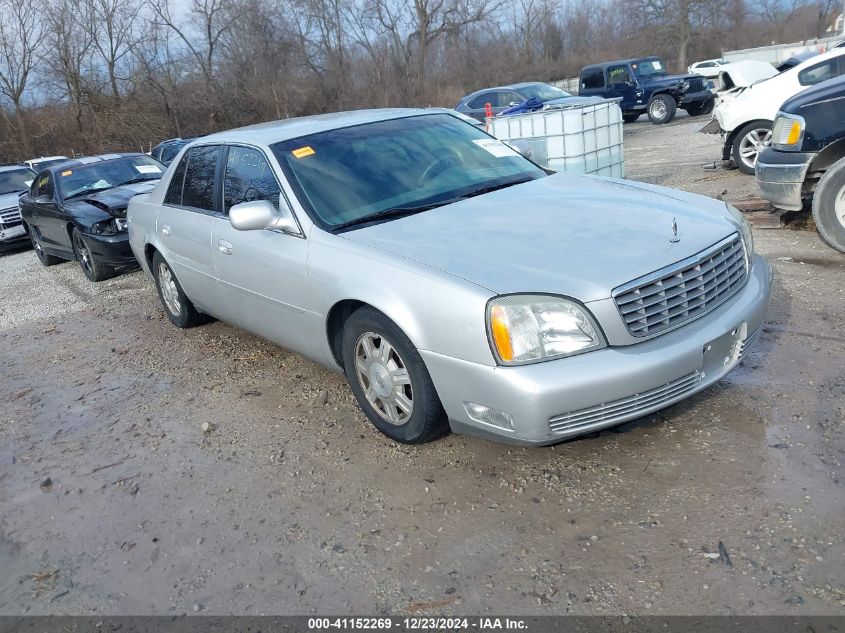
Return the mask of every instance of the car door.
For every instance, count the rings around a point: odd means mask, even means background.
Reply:
[[[235,204],[256,200],[266,200],[277,206],[287,204],[275,172],[263,151],[255,147],[242,145],[230,145],[227,150],[222,178],[222,193],[223,215],[215,218],[213,228],[213,256],[220,290],[222,318],[285,346],[298,350],[297,342],[308,336],[305,320],[308,307],[307,263],[308,243],[301,232],[290,233],[275,229],[240,231],[232,227],[226,214]]]
[[[605,94],[607,98],[621,98],[620,107],[624,110],[628,109],[634,106],[637,99],[636,94],[636,85],[627,65],[608,66],[607,73],[607,86]]]
[[[66,224],[62,221],[53,176],[50,171],[44,170],[37,177],[31,189],[32,194],[26,202],[30,225],[36,232],[41,241],[43,247],[49,251],[67,253],[72,251],[69,235],[66,229]]]
[[[579,95],[586,96],[604,96],[605,92],[605,87],[604,70],[600,67],[589,67],[582,70],[579,85]]]
[[[214,219],[219,212],[216,204],[217,196],[216,184],[218,164],[223,153],[221,145],[202,145],[188,149],[172,174],[157,220],[157,237],[165,258],[175,274],[188,298],[202,310],[217,317],[217,282],[214,270],[211,236]]]

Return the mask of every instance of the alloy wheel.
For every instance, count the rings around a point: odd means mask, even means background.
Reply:
[[[765,148],[771,145],[772,130],[764,128],[761,128],[752,130],[746,134],[740,142],[739,153],[741,158],[749,167],[753,168],[760,153]]]
[[[845,229],[845,187],[842,187],[839,191],[834,202],[834,215],[839,224]]]
[[[650,113],[653,117],[657,119],[661,119],[667,115],[667,109],[665,104],[662,100],[656,99],[650,106]]]
[[[413,412],[413,394],[410,377],[405,363],[393,345],[383,336],[373,332],[365,332],[358,339],[355,346],[355,374],[368,402],[383,419],[392,425],[399,426],[405,424],[410,418]]]
[[[77,235],[75,241],[75,247],[80,264],[84,271],[89,275],[93,275],[93,270],[90,252],[81,237]]]
[[[165,305],[172,315],[177,317],[181,314],[182,308],[179,296],[179,292],[174,278],[168,266],[164,263],[160,263],[158,269],[158,280],[162,298]]]

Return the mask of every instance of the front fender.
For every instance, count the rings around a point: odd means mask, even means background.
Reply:
[[[417,349],[431,351],[463,360],[493,366],[495,362],[487,338],[485,320],[486,303],[493,294],[488,290],[452,275],[344,238],[316,230],[311,233],[312,243],[309,250],[309,285],[314,312],[322,318],[325,325],[333,307],[342,301],[360,301],[382,312],[402,329]],[[329,336],[326,336],[326,350],[332,360]]]

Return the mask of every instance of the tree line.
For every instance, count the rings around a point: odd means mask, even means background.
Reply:
[[[192,136],[267,120],[364,107],[421,106],[453,106],[463,94],[482,87],[524,80],[546,81],[575,76],[583,64],[636,55],[657,54],[678,71],[694,60],[720,56],[720,51],[824,36],[841,6],[841,0],[0,0],[0,161],[16,161],[41,155],[149,149],[150,144],[171,136]]]

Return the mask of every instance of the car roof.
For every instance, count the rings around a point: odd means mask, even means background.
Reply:
[[[649,60],[661,60],[658,56],[651,55],[653,56],[646,56],[634,58],[623,59],[604,62],[593,64],[586,66],[582,69],[601,67],[602,68],[613,65],[621,65],[634,63]]]
[[[0,172],[12,171],[17,170],[23,169],[27,170],[32,171],[31,168],[24,164],[14,163],[8,163],[6,164],[0,164]]]
[[[519,82],[519,83],[483,88],[475,91],[465,96],[461,99],[461,103],[465,102],[487,92],[499,90],[517,90],[520,88],[542,85],[548,86],[552,85],[544,82]]]
[[[88,156],[77,157],[57,163],[46,168],[47,170],[54,171],[85,165],[98,162],[103,162],[121,158],[140,156],[147,156],[139,152],[129,152],[127,153],[112,153]]]
[[[835,48],[822,53],[812,56],[786,71],[785,72],[799,71],[809,66],[811,66],[828,59],[843,56],[845,56],[845,49],[841,48]]]
[[[315,115],[268,122],[234,129],[205,136],[197,140],[198,145],[219,142],[242,142],[260,145],[268,145],[312,134],[331,130],[394,119],[435,114],[449,114],[448,109],[438,108],[425,109],[413,108],[394,108],[390,109],[373,109],[350,111]]]
[[[68,159],[68,157],[63,155],[57,155],[53,156],[43,156],[35,158],[29,159],[24,162],[39,162],[51,160]]]

